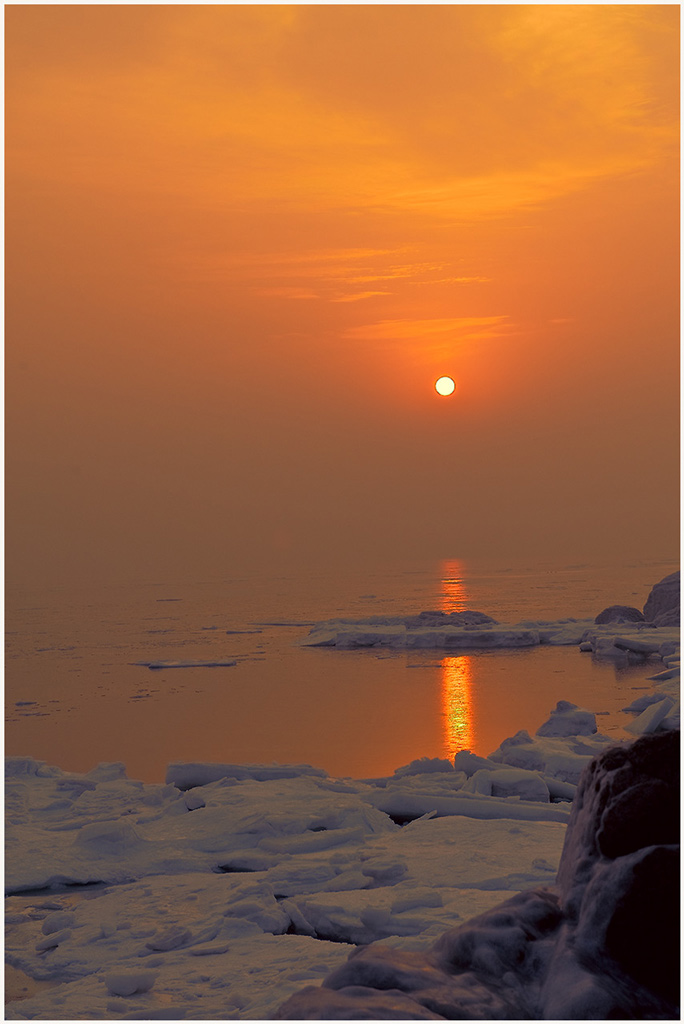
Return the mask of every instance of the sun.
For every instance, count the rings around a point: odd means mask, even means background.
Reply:
[[[455,382],[450,376],[442,376],[436,381],[435,386],[437,393],[443,396],[449,396],[455,391]]]

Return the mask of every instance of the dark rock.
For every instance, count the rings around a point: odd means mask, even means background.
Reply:
[[[631,853],[648,845],[676,843],[679,837],[679,825],[678,821],[679,799],[677,788],[659,780],[646,780],[643,784],[631,787],[620,793],[607,805],[602,816],[597,836],[598,847],[601,854],[608,858],[615,858]]]
[[[667,576],[653,587],[645,604],[643,610],[645,621],[659,625],[678,625],[680,621],[680,572],[678,571]]]
[[[680,610],[679,606],[677,608],[666,611],[656,616],[652,624],[661,627],[680,627]]]
[[[614,605],[608,607],[598,614],[594,620],[595,624],[623,623],[634,622],[641,622],[645,621],[642,612],[632,606]]]
[[[356,951],[317,988],[307,988],[280,1007],[275,1019],[366,1019],[581,1020],[678,1019],[679,967],[679,799],[679,733],[669,732],[642,737],[629,746],[613,748],[587,766],[576,793],[555,889],[526,891],[441,936],[426,953],[405,952],[376,943]]]
[[[590,763],[583,773],[573,803],[557,877],[563,907],[567,915],[575,917],[579,909],[573,905],[595,863],[603,856],[611,857],[659,842],[677,842],[679,834],[679,769],[680,733],[675,730],[643,736],[628,746],[612,748]],[[665,804],[665,813],[654,813],[648,806],[648,800],[639,796],[640,790],[652,794],[657,791],[659,808]],[[667,797],[659,787],[654,791],[653,781],[662,782],[668,789]],[[655,830],[652,836],[647,829],[649,821]],[[629,809],[634,801],[634,810]]]
[[[628,974],[650,990],[675,1004],[679,995],[679,969],[680,961],[679,938],[680,910],[679,887],[680,876],[679,851],[675,846],[658,846],[641,851],[629,866],[631,870],[620,893],[615,894],[605,934],[605,950]]]

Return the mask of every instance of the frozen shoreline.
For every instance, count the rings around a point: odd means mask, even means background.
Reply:
[[[561,703],[533,737],[522,730],[485,759],[462,751],[453,762],[426,756],[381,779],[335,779],[310,766],[171,764],[165,785],[127,780],[123,764],[102,765],[87,774],[66,773],[29,758],[7,758],[7,962],[35,979],[59,983],[8,1007],[7,1019],[170,1019],[268,1019],[290,995],[345,962],[352,947],[378,940],[402,950],[423,950],[447,928],[486,911],[517,891],[553,884],[575,786],[585,765],[616,741],[600,735],[593,713]],[[678,630],[620,626],[595,627],[593,641],[604,656],[641,658],[653,690],[634,704],[629,729],[636,735],[678,726]],[[638,649],[647,634],[655,653]]]

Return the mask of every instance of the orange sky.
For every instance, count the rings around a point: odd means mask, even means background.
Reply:
[[[311,5],[10,5],[6,7],[7,127],[7,565],[10,579],[115,578],[181,573],[224,575],[243,568],[433,558],[547,558],[575,561],[676,557],[679,529],[678,7],[674,5]],[[437,398],[432,382],[444,372],[458,380],[453,398]]]

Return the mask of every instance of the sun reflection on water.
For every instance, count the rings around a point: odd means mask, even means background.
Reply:
[[[464,581],[465,569],[464,564],[458,560],[449,560],[441,562],[441,576],[439,609],[447,613],[465,610],[467,606],[467,599]]]
[[[473,749],[475,739],[472,691],[472,657],[465,655],[445,658],[441,660],[442,680],[442,712],[444,733],[443,742],[444,755],[452,759],[460,749]],[[469,606],[464,581],[465,569],[464,564],[457,560],[441,562],[441,581],[439,609],[446,612],[464,611]]]
[[[443,744],[445,756],[452,759],[459,750],[473,748],[474,737],[473,720],[473,709],[471,693],[471,658],[467,656],[444,658],[441,663],[442,673],[442,711],[444,723],[444,735]]]

